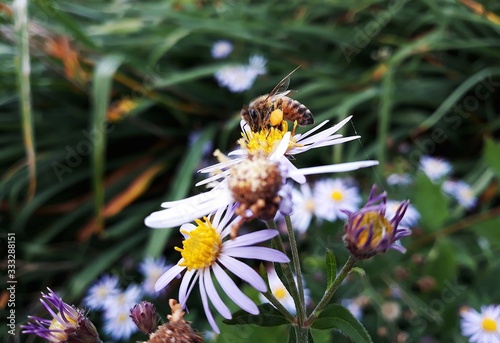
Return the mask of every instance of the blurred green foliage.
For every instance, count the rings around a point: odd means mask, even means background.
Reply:
[[[352,124],[343,134],[361,134],[361,141],[311,152],[296,162],[305,165],[371,159],[381,160],[380,168],[351,173],[367,192],[372,182],[386,186],[384,177],[393,172],[415,173],[422,155],[444,156],[453,162],[456,177],[468,181],[480,197],[478,205],[470,212],[444,200],[439,188],[419,174],[412,188],[387,189],[391,198],[410,198],[422,215],[421,226],[403,244],[410,249],[404,257],[391,252],[361,264],[368,276],[353,275],[353,284],[340,295],[353,298],[360,292],[373,300],[363,322],[376,342],[393,342],[407,334],[411,343],[428,336],[440,341],[460,341],[458,310],[461,305],[479,306],[500,301],[497,277],[500,267],[498,256],[499,200],[498,189],[500,141],[500,5],[498,1],[447,0],[215,1],[74,1],[34,0],[25,15],[12,4],[0,4],[0,106],[1,175],[0,189],[2,233],[17,233],[17,317],[19,322],[40,309],[32,306],[46,286],[57,289],[67,302],[79,302],[88,286],[105,270],[120,275],[123,282],[140,282],[133,267],[143,256],[169,254],[180,241],[176,230],[152,230],[145,227],[142,220],[163,201],[179,199],[195,192],[196,170],[204,163],[216,161],[202,150],[209,142],[226,153],[238,137],[239,109],[251,99],[270,90],[288,72],[301,65],[292,77],[291,88],[299,90],[295,98],[309,107],[318,122],[328,119],[334,122],[353,113]],[[301,244],[307,278],[313,297],[319,298],[326,282],[324,258],[329,247],[342,262],[347,256],[341,242],[341,226],[324,223],[319,230],[311,230]],[[262,54],[268,61],[268,74],[258,79],[252,89],[237,95],[219,87],[212,76],[224,63],[245,63],[250,54]],[[287,330],[269,328],[254,330],[223,327],[219,341],[244,342],[266,337],[267,341],[281,341]],[[393,282],[402,288],[403,315],[398,321],[386,322],[381,315],[381,306],[388,297],[384,290]],[[217,39],[230,39],[235,48],[228,61],[213,60],[209,50]],[[199,330],[207,328],[202,315],[194,309],[189,318]],[[423,277],[431,276],[437,284],[429,290],[419,286]],[[312,332],[318,342],[334,339]],[[200,136],[193,144],[187,139],[194,131]],[[32,341],[32,337],[16,337],[20,341]],[[158,307],[166,314],[166,301]]]

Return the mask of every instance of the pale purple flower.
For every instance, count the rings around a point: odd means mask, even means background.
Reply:
[[[248,283],[260,292],[265,292],[267,287],[264,281],[257,272],[247,265],[237,259],[240,258],[258,259],[264,261],[286,263],[290,261],[285,254],[270,248],[252,245],[269,240],[278,234],[278,230],[262,230],[239,236],[234,239],[228,239],[232,228],[241,218],[233,219],[235,207],[231,206],[227,208],[218,209],[211,219],[196,220],[196,225],[191,223],[182,225],[180,231],[184,235],[183,248],[175,248],[181,252],[182,257],[179,262],[160,277],[156,284],[155,288],[158,292],[165,287],[180,273],[185,271],[179,290],[179,302],[185,309],[188,298],[196,283],[198,283],[202,302],[208,321],[216,333],[220,332],[210,309],[210,302],[225,319],[232,318],[230,310],[220,297],[213,282],[214,275],[221,288],[231,300],[244,310],[252,314],[258,314],[258,309],[254,302],[240,290],[222,266],[235,275]]]
[[[230,92],[237,93],[242,92],[251,88],[258,74],[252,69],[245,65],[230,65],[221,68],[216,72],[214,76],[219,85],[219,86],[228,88]]]
[[[316,182],[314,189],[315,213],[318,218],[330,221],[334,221],[338,219],[343,220],[347,218],[345,211],[353,212],[357,210],[362,199],[361,198],[357,187],[347,185],[345,181],[341,179],[324,179]]]
[[[171,267],[171,265],[167,265],[164,258],[160,258],[146,257],[140,265],[139,269],[145,279],[142,285],[143,290],[146,295],[154,296],[158,296],[160,294],[154,290],[154,286],[159,277],[167,270]]]
[[[263,56],[259,55],[252,55],[249,59],[249,68],[257,75],[265,75],[267,71],[266,67],[267,61]]]
[[[479,312],[471,308],[465,309],[461,311],[461,329],[462,335],[468,337],[470,343],[500,343],[500,305],[490,305],[488,306],[481,306],[481,311]]]
[[[211,54],[214,59],[221,59],[225,58],[233,51],[233,47],[232,43],[226,40],[220,40],[215,42],[212,46],[211,50]]]
[[[471,186],[463,181],[454,181],[448,180],[443,183],[442,188],[444,192],[450,195],[462,206],[467,209],[471,209],[475,206],[477,202],[477,198]]]
[[[117,295],[120,291],[118,286],[119,280],[117,276],[104,275],[89,289],[87,295],[84,299],[84,304],[90,309],[95,310],[99,310],[103,308],[106,300],[111,296]]]
[[[438,158],[427,156],[422,156],[420,162],[420,168],[427,176],[431,181],[436,182],[449,175],[452,170],[452,166],[449,162],[442,158]]]

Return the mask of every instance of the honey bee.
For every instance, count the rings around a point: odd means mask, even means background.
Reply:
[[[288,97],[297,91],[287,90],[290,82],[290,77],[300,66],[291,72],[277,84],[269,94],[262,95],[251,101],[248,107],[243,108],[241,112],[241,116],[250,127],[253,132],[257,132],[267,127],[280,125],[283,118],[292,121],[296,121],[301,126],[310,125],[314,123],[314,119],[311,111],[298,101]],[[282,117],[277,121],[271,122],[271,114],[277,110],[281,111]]]

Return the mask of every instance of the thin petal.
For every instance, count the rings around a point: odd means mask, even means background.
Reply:
[[[274,249],[264,247],[260,247],[238,247],[234,248],[224,249],[224,254],[234,257],[246,258],[250,258],[267,261],[273,262],[286,263],[290,262],[289,258],[286,255],[279,251]]]
[[[217,263],[215,263],[212,268],[217,279],[219,283],[225,292],[239,307],[248,312],[255,315],[259,313],[258,308],[252,300],[241,291],[231,279]]]
[[[186,201],[174,207],[168,209],[155,212],[145,218],[145,225],[154,228],[167,228],[176,227],[202,217],[212,212],[221,207],[227,206],[232,200],[229,190],[225,189],[219,189],[201,194],[194,199],[194,197],[186,199]]]
[[[297,139],[297,142],[302,142],[302,141],[305,137],[310,136],[310,135],[318,130],[329,122],[329,120],[326,120],[319,124],[315,127],[302,134],[293,136]]]
[[[202,277],[205,287],[207,293],[212,303],[217,310],[224,318],[228,319],[232,319],[231,313],[227,306],[224,303],[217,292],[213,282],[211,273],[209,268],[207,268],[202,272]]]
[[[288,149],[290,138],[291,133],[288,131],[282,138],[279,144],[278,145],[269,157],[268,159],[271,161],[278,161],[285,153]]]
[[[201,297],[204,310],[209,323],[214,331],[219,335],[220,331],[210,310],[210,308],[208,302],[207,295],[203,281],[203,277],[201,278],[200,279],[200,295]]]
[[[266,292],[267,288],[266,284],[256,271],[244,263],[233,258],[227,255],[221,254],[218,259],[225,267],[237,276],[248,283],[257,290],[261,292]]]
[[[305,184],[306,180],[305,176],[298,172],[298,168],[290,162],[287,157],[282,156],[284,157],[280,159],[280,163],[282,166],[286,171],[288,175],[287,176],[292,178],[295,181],[300,184]]]
[[[246,246],[265,241],[270,239],[276,236],[279,232],[273,229],[264,229],[262,230],[256,231],[245,235],[239,236],[234,239],[223,243],[223,252],[227,248],[233,247]]]
[[[179,303],[184,307],[191,292],[199,276],[199,271],[197,270],[190,270],[192,271],[187,271],[184,275],[179,290]]]
[[[172,267],[159,277],[155,284],[155,291],[158,291],[157,292],[161,290],[169,284],[177,275],[183,271],[186,267],[181,267],[177,265],[175,265]]]
[[[322,166],[306,168],[298,169],[296,173],[303,175],[308,175],[324,173],[330,173],[351,171],[363,168],[374,166],[379,164],[379,162],[374,160],[366,160],[368,161],[351,162]],[[289,177],[292,177],[291,173]]]

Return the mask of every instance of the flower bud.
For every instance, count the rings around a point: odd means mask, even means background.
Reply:
[[[156,311],[155,305],[147,301],[143,301],[140,303],[135,305],[131,310],[131,317],[133,321],[139,329],[141,331],[146,334],[149,334],[153,332],[157,329],[159,317]]]

